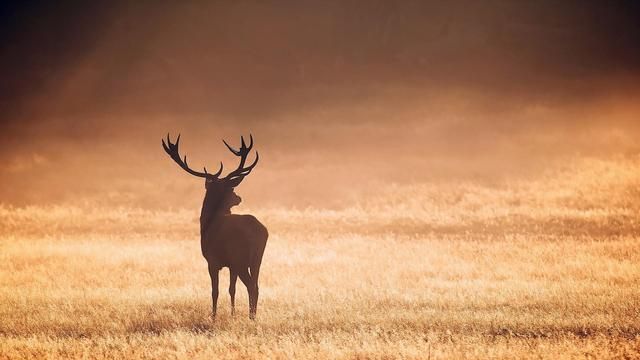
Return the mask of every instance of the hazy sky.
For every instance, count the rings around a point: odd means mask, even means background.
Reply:
[[[167,131],[182,132],[193,164],[214,164],[222,157],[231,169],[234,160],[226,155],[219,138],[233,139],[253,131],[264,158],[244,191],[272,202],[309,204],[317,198],[344,198],[347,189],[378,182],[427,181],[437,175],[478,176],[542,166],[557,154],[591,154],[636,151],[633,138],[638,133],[640,60],[640,5],[635,1],[298,1],[204,2],[108,1],[83,4],[32,1],[2,6],[0,57],[0,156],[1,202],[65,201],[75,197],[110,194],[152,204],[155,190],[173,186],[180,195],[196,193],[190,180],[160,151],[159,138]],[[307,180],[324,178],[323,187]]]

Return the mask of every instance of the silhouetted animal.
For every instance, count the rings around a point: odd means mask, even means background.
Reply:
[[[249,297],[249,315],[251,319],[255,319],[259,292],[258,282],[261,263],[268,236],[268,230],[253,215],[241,215],[231,214],[230,208],[241,203],[241,198],[234,192],[234,188],[239,185],[257,164],[259,157],[257,151],[255,161],[251,165],[244,167],[246,159],[253,146],[253,139],[250,135],[250,143],[247,147],[242,136],[239,150],[234,149],[223,140],[228,149],[235,155],[240,157],[239,167],[223,178],[219,177],[223,169],[222,162],[217,173],[209,174],[205,167],[204,172],[197,172],[188,167],[186,156],[182,160],[179,154],[179,148],[180,134],[177,138],[175,144],[171,142],[169,135],[167,135],[167,143],[162,141],[163,148],[178,165],[191,175],[204,178],[206,191],[200,217],[201,247],[202,253],[207,261],[212,287],[212,311],[215,318],[217,306],[219,270],[227,266],[230,270],[230,280],[229,293],[231,297],[232,314],[235,309],[235,284],[238,276],[247,288]]]

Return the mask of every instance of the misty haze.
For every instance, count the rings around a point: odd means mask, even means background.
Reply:
[[[640,7],[635,2],[377,1],[200,2],[37,2],[0,5],[0,257],[7,266],[0,268],[0,358],[168,358],[478,358],[639,357],[640,253]],[[207,175],[190,176],[160,142],[181,135],[180,150],[193,170],[215,172],[223,161],[222,179],[238,167],[238,157],[224,147],[223,138],[233,147],[251,135],[261,160],[242,183],[224,188],[242,198],[228,212],[256,216],[270,234],[260,272],[260,300],[255,323],[247,318],[250,287],[238,286],[238,316],[231,314],[226,288],[230,278],[226,269],[221,272],[217,318],[211,317],[211,284],[200,243]],[[216,231],[235,240],[243,230]]]

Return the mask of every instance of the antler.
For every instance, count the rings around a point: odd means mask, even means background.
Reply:
[[[166,144],[163,138],[162,143],[164,149],[175,162],[188,173],[195,176],[200,177],[211,179],[217,179],[222,172],[223,168],[222,162],[220,163],[220,167],[218,171],[214,174],[209,174],[206,169],[206,167],[204,168],[204,172],[198,172],[193,170],[188,166],[187,161],[186,154],[182,160],[179,153],[179,149],[180,133],[178,136],[175,143],[171,142],[169,134],[167,134],[167,142]]]
[[[256,157],[254,161],[250,166],[244,167],[247,157],[249,153],[253,146],[253,139],[250,133],[250,142],[249,146],[247,146],[243,137],[241,135],[241,147],[237,150],[230,146],[227,142],[223,140],[224,143],[231,152],[235,155],[240,157],[240,162],[237,169],[229,173],[223,180],[232,182],[232,186],[237,186],[252,170],[257,164],[259,159],[259,155],[256,150]]]

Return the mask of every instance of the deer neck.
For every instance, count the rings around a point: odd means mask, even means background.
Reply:
[[[215,225],[223,216],[231,214],[230,207],[223,205],[223,196],[218,195],[213,193],[207,192],[203,201],[200,219],[201,230],[201,234],[203,237],[206,232],[215,227]]]

